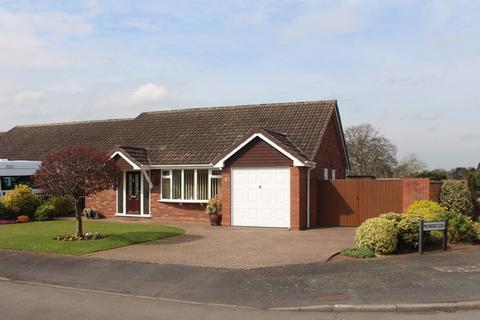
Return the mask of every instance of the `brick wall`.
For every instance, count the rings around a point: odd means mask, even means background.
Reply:
[[[231,171],[229,167],[225,167],[222,171],[222,225],[227,226],[231,226]]]
[[[333,114],[328,124],[322,141],[320,145],[318,153],[315,157],[316,166],[310,173],[310,191],[311,196],[310,203],[310,227],[315,227],[319,226],[318,199],[318,181],[324,179],[324,168],[335,169],[336,173],[336,179],[346,179],[346,172],[345,172],[347,165],[341,142],[341,136],[338,131],[336,114]]]
[[[107,216],[114,216],[116,212],[116,190],[106,190],[91,196],[87,197],[85,201],[85,208],[95,208],[103,213]]]
[[[306,168],[302,167],[290,167],[290,191],[291,213],[291,230],[301,230],[306,228],[306,200],[307,202],[306,193]]]
[[[402,207],[404,212],[410,204],[418,200],[430,200],[430,182],[428,178],[424,179],[415,179],[401,179],[403,192],[402,199]]]
[[[150,197],[150,209],[152,218],[164,218],[188,220],[208,220],[208,217],[205,213],[205,208],[206,204],[190,203],[171,203],[159,202],[160,196],[160,170],[151,170],[151,179],[153,186]],[[107,190],[91,196],[86,199],[86,207],[94,208],[103,212],[107,216],[114,216],[116,212],[116,190]]]

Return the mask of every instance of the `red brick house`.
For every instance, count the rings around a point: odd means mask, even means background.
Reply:
[[[141,113],[138,117],[131,119],[96,121],[30,126],[17,126],[0,136],[0,157],[12,160],[38,160],[44,155],[52,151],[75,145],[87,145],[103,149],[108,152],[122,171],[122,177],[117,190],[108,190],[86,199],[86,206],[101,210],[108,216],[191,219],[206,219],[205,206],[210,197],[217,195],[223,199],[223,225],[240,226],[278,227],[297,230],[317,226],[317,179],[345,178],[348,161],[341,122],[336,101],[303,102],[185,109]]]

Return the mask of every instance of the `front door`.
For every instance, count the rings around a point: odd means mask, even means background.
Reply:
[[[140,172],[126,172],[126,208],[127,214],[140,214],[140,205],[141,179]]]

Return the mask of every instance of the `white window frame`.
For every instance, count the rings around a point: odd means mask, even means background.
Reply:
[[[198,197],[197,176],[198,170],[206,170],[203,168],[194,169],[194,199],[184,199],[184,170],[192,170],[191,168],[183,169],[176,168],[172,169],[162,169],[160,173],[160,191],[162,191],[163,179],[168,178],[170,185],[170,198],[166,199],[163,198],[163,192],[160,192],[160,202],[179,203],[207,203],[211,196],[211,179],[222,179],[222,175],[212,175],[212,171],[221,171],[221,169],[208,169],[208,199],[204,200],[199,200]],[[181,170],[181,174],[182,178],[181,181],[181,199],[172,199],[172,192],[173,174],[172,170]],[[164,171],[169,171],[169,175],[165,176],[163,174]]]
[[[123,190],[120,190],[123,194],[123,213],[118,212],[118,192],[120,192],[117,188],[117,199],[116,212],[115,216],[130,217],[147,217],[147,218],[151,217],[151,189],[149,195],[149,199],[148,203],[149,207],[148,209],[149,213],[144,213],[144,188],[149,187],[149,184],[145,185],[143,180],[144,180],[143,174],[144,173],[140,172],[140,214],[127,214],[126,205],[126,199],[127,195],[126,192],[127,188],[126,183],[126,179],[127,171],[122,171],[123,185]],[[150,171],[147,171],[148,177],[150,177]],[[132,171],[137,171],[136,169]]]

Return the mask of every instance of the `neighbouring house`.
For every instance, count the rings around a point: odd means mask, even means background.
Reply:
[[[336,101],[301,102],[168,110],[142,113],[136,118],[128,119],[91,121],[14,127],[0,136],[0,159],[37,161],[50,152],[70,146],[87,145],[108,151],[122,172],[117,189],[104,191],[86,199],[86,206],[101,210],[108,216],[185,219],[206,219],[205,206],[210,197],[221,196],[223,203],[223,225],[234,226],[279,227],[297,230],[318,226],[317,193],[319,179],[344,179],[349,165],[341,121]]]

